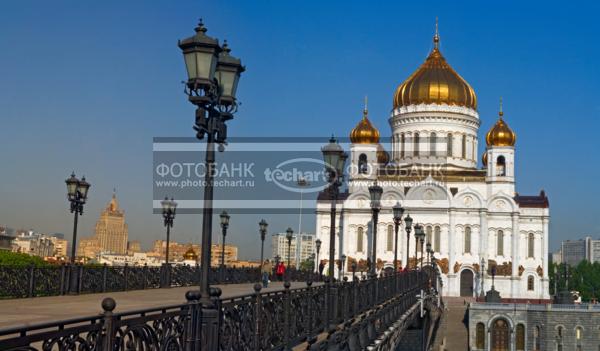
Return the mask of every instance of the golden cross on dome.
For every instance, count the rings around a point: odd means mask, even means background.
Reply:
[[[436,15],[435,33],[433,40],[434,42],[434,48],[437,49],[438,49],[440,37],[439,35],[438,24],[438,18]]]
[[[364,100],[364,104],[363,117],[365,117],[366,118],[368,114],[368,97],[366,94]]]
[[[502,110],[503,105],[503,101],[501,96],[500,98],[499,109],[499,117],[502,118],[503,114],[503,108]]]

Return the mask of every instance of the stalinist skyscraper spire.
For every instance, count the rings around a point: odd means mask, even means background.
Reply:
[[[128,227],[125,222],[124,211],[119,208],[118,202],[116,197],[116,193],[113,193],[112,199],[107,206],[102,212],[99,219],[96,224],[95,231],[95,236],[101,250],[118,254],[125,254],[127,250],[128,232]]]

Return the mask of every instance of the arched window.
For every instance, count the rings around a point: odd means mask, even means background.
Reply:
[[[471,228],[469,227],[465,227],[464,234],[464,253],[470,253],[471,251]]]
[[[426,236],[425,243],[432,243],[433,230],[432,226],[427,226],[426,229]]]
[[[467,147],[466,134],[463,134],[462,137],[462,158],[465,159],[466,159],[466,149]]]
[[[506,176],[506,164],[505,157],[501,155],[497,158],[496,167],[497,170],[496,175],[499,176]]]
[[[360,174],[366,174],[368,173],[368,169],[367,158],[366,154],[360,154],[359,156],[358,165],[358,169]]]
[[[450,157],[454,156],[453,155],[453,137],[452,133],[448,133],[447,138],[447,155]]]
[[[394,241],[393,243],[394,235],[394,229],[392,225],[388,225],[387,230],[387,251],[393,251],[394,249]]]
[[[435,131],[430,134],[430,155],[432,156],[436,156],[436,149],[437,139]]]
[[[440,226],[435,226],[434,231],[434,241],[433,248],[435,252],[441,252],[441,230]]]
[[[563,328],[562,326],[558,326],[556,330],[557,332],[557,338],[562,339],[563,335]]]
[[[484,349],[485,347],[485,327],[483,323],[479,322],[476,326],[476,348],[479,349]]]
[[[540,332],[540,328],[539,326],[535,326],[533,330],[533,351],[540,351],[541,349]]]
[[[530,233],[528,236],[528,257],[530,258],[534,258],[534,248],[535,238],[533,233]]]
[[[419,138],[419,134],[417,131],[414,135],[414,139],[413,141],[414,145],[413,154],[415,156],[419,156],[419,145],[420,141]]]
[[[363,228],[361,227],[360,226],[357,230],[357,252],[363,252],[364,241],[364,237]]]
[[[400,157],[403,158],[405,157],[405,135],[406,134],[402,133],[400,135]]]
[[[516,330],[516,350],[519,351],[524,351],[525,349],[525,326],[522,324],[518,324]]]
[[[503,256],[504,238],[504,234],[502,230],[498,230],[497,233],[497,256]]]
[[[530,275],[527,280],[527,290],[530,291],[534,291],[534,277]]]
[[[578,343],[580,342],[583,336],[583,328],[581,326],[577,326],[575,329],[575,333],[576,339]]]

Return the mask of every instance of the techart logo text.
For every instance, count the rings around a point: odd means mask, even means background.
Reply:
[[[316,192],[321,191],[326,188],[328,184],[324,169],[325,169],[324,161],[311,158],[297,158],[282,162],[274,168],[266,168],[264,172],[266,182],[273,182],[282,189],[293,192]]]

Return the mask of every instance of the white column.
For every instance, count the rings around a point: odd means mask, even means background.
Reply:
[[[512,291],[512,298],[516,297],[518,294],[519,281],[518,272],[519,263],[520,245],[519,220],[519,212],[515,212],[511,214],[512,220],[512,275],[511,279]]]
[[[541,294],[543,299],[549,296],[549,288],[548,284],[549,280],[548,273],[548,237],[549,233],[548,230],[549,216],[543,216],[542,219],[542,252],[543,272],[542,285]]]
[[[454,247],[453,240],[454,236],[455,220],[455,209],[450,207],[449,212],[449,217],[448,240],[448,262],[449,260],[448,267],[448,295],[452,295],[456,289],[455,288],[455,283],[454,262]]]
[[[487,259],[488,255],[487,250],[488,233],[487,218],[487,210],[481,208],[479,212],[480,216],[480,233],[479,242],[480,240],[479,249],[479,265],[481,262],[482,257],[487,266]],[[485,281],[483,267],[480,267],[480,274],[483,279],[482,288],[485,294],[485,285],[484,287]]]

